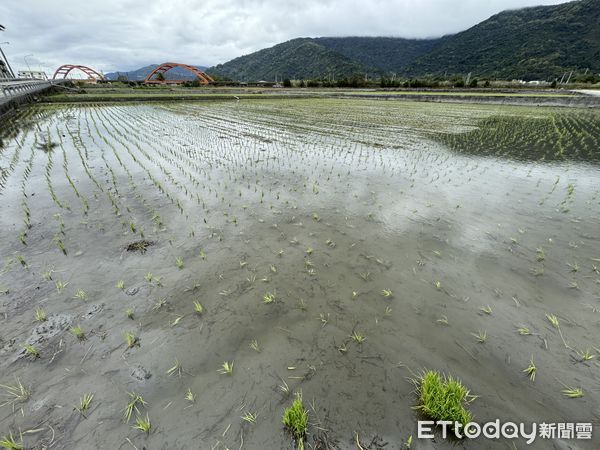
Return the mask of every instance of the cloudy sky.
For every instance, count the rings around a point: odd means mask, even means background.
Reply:
[[[564,3],[564,0],[202,0],[59,0],[2,0],[0,4],[0,22],[7,30],[0,33],[0,42],[7,41],[2,47],[16,70],[26,68],[26,60],[33,69],[53,70],[63,63],[84,64],[104,72],[135,69],[148,64],[171,61],[210,66],[295,37],[336,36],[358,35],[363,36],[435,37],[464,30],[502,10],[535,5]]]

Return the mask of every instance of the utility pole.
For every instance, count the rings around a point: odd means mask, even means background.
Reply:
[[[0,51],[1,59],[4,63],[5,64],[7,69],[8,69],[8,72],[12,78],[16,78],[12,69],[1,47],[0,46]],[[2,42],[0,45],[9,44],[9,42]]]
[[[1,59],[8,70],[7,71],[9,75],[13,78],[15,78],[14,72],[13,72],[11,67],[3,51],[0,46],[0,54],[2,59]],[[5,27],[2,25],[0,25],[0,31],[5,31]],[[9,44],[9,42],[4,42],[0,45],[6,44]]]
[[[567,80],[565,84],[569,84],[569,82],[572,76],[573,72],[574,71],[571,71]]]

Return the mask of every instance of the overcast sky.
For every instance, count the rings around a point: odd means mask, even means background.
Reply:
[[[40,68],[49,71],[65,63],[83,64],[104,72],[135,69],[148,64],[171,61],[210,66],[295,37],[340,36],[358,35],[362,36],[437,37],[466,29],[502,10],[535,5],[565,3],[563,0],[188,0],[19,0],[2,0],[0,4],[0,22],[7,30],[0,33],[0,42],[10,41],[2,46],[15,70],[26,68],[25,59],[33,70]]]

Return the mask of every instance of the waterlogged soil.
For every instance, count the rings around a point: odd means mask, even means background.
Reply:
[[[599,112],[358,100],[241,101],[237,102],[39,107],[23,111],[5,127],[0,159],[0,242],[3,260],[0,281],[0,385],[22,384],[31,394],[16,401],[1,387],[0,436],[21,434],[26,448],[105,449],[291,449],[295,447],[280,418],[300,390],[309,413],[308,448],[404,448],[412,435],[412,448],[525,448],[524,440],[467,440],[417,440],[416,398],[411,380],[426,368],[457,376],[477,397],[469,406],[476,421],[551,422],[590,422],[599,427],[599,357],[584,358],[600,353],[600,165],[587,147],[573,157],[575,135],[597,149]],[[590,440],[536,440],[529,448],[591,449],[600,447],[600,427]],[[136,410],[127,424],[122,414],[133,392],[144,397],[138,415],[151,421],[150,434],[134,429]],[[516,138],[505,117],[550,120],[560,117],[558,128],[532,127],[533,138],[521,126]],[[497,117],[505,133],[479,133]],[[89,408],[81,413],[76,408],[85,394],[94,394]],[[581,387],[584,397],[570,399],[562,391]],[[552,148],[550,132],[560,133],[562,147]],[[537,369],[534,382],[523,371],[533,361]],[[25,343],[39,350],[38,359],[25,354]],[[232,374],[218,373],[225,361],[233,364]],[[126,332],[138,338],[137,345],[127,348]],[[78,339],[71,330],[79,324],[86,338]],[[47,321],[36,321],[36,308],[46,312]],[[146,251],[127,251],[140,242]],[[476,153],[475,139],[481,141],[482,154]],[[194,311],[195,300],[203,306],[200,314]],[[557,316],[558,328],[547,318]],[[351,335],[365,337],[360,344]]]

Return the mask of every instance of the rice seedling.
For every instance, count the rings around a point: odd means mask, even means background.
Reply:
[[[82,398],[80,398],[79,404],[75,408],[82,416],[86,417],[86,413],[90,407],[93,399],[94,398],[94,394],[90,393],[86,393]]]
[[[272,303],[275,301],[276,297],[275,293],[266,293],[263,297],[263,303],[268,304]]]
[[[152,308],[152,310],[156,311],[166,306],[167,304],[166,298],[159,298],[154,304]]]
[[[45,311],[41,308],[36,308],[35,315],[35,320],[39,322],[45,322],[47,319],[47,315]]]
[[[537,367],[536,367],[532,357],[530,360],[529,366],[524,369],[523,372],[527,374],[531,380],[531,381],[535,381],[536,371],[537,373]]]
[[[310,255],[313,253],[314,249],[311,247],[307,247],[305,250],[305,252],[306,254]]]
[[[176,358],[175,361],[174,365],[167,370],[166,373],[169,377],[175,374],[180,377],[182,376],[183,370],[181,363]]]
[[[222,366],[218,371],[220,374],[231,375],[232,375],[233,371],[233,361],[231,362],[227,362],[227,361],[223,363]]]
[[[60,293],[66,288],[69,283],[68,282],[56,281],[55,284],[56,289],[58,293]]]
[[[193,302],[194,308],[194,312],[199,315],[201,315],[203,311],[203,307],[199,301],[195,301]]]
[[[185,396],[185,400],[189,401],[191,403],[195,403],[196,398],[194,393],[192,392],[191,388],[188,388],[188,389]]]
[[[545,253],[543,248],[540,247],[536,249],[537,255],[537,261],[540,262],[544,261],[546,257]]]
[[[590,349],[586,349],[585,351],[580,351],[582,350],[577,351],[577,353],[581,359],[581,361],[589,361],[595,358],[597,356],[596,355],[592,353]]]
[[[320,313],[318,318],[321,322],[323,328],[329,321],[329,313],[325,314],[326,313]]]
[[[136,421],[135,425],[132,426],[133,429],[137,429],[144,432],[144,433],[149,434],[149,433],[151,429],[151,421],[150,421],[148,413],[147,412],[145,418],[144,418],[140,415],[136,415]]]
[[[73,298],[76,299],[82,300],[86,300],[88,297],[87,298],[87,293],[82,289],[78,289],[75,294]]]
[[[566,397],[571,398],[580,398],[584,396],[584,392],[582,388],[578,387],[577,388],[568,386],[562,385],[566,387],[561,391]]]
[[[261,351],[261,349],[256,339],[255,339],[250,342],[249,347],[258,353],[262,352]]]
[[[490,315],[492,314],[492,310],[490,306],[488,305],[487,305],[480,308],[480,311],[488,315]]]
[[[134,308],[128,308],[126,311],[126,315],[128,319],[133,320],[134,320]]]
[[[178,269],[183,269],[184,267],[184,262],[182,258],[181,257],[177,257],[175,261],[175,263]]]
[[[440,281],[436,281],[434,284],[437,290],[440,291],[442,290],[441,282]]]
[[[140,344],[139,338],[135,336],[133,332],[128,331],[124,333],[124,338],[127,345],[127,348],[132,348],[136,346],[139,346]]]
[[[40,357],[40,353],[38,349],[34,346],[30,344],[26,344],[24,345],[25,355],[31,358],[32,359],[36,359]]]
[[[532,334],[528,327],[521,327],[517,329],[517,331],[520,335],[525,336],[530,335]]]
[[[384,313],[384,317],[390,317],[392,313],[392,308],[388,306],[386,306]]]
[[[285,380],[281,379],[282,384],[278,386],[281,391],[286,395],[289,395],[290,391],[289,385],[288,384]]]
[[[170,326],[173,327],[177,326],[180,323],[184,316],[177,316],[174,320],[170,321]]]
[[[120,290],[124,290],[125,287],[124,280],[118,280],[116,284],[116,288]]]
[[[86,339],[86,336],[80,325],[78,325],[70,328],[70,332],[80,341],[82,341]]]
[[[437,420],[443,420],[460,423],[464,425],[472,421],[472,413],[465,407],[476,398],[470,392],[459,380],[451,376],[447,376],[432,370],[422,372],[417,378],[411,380],[415,386],[418,399],[415,408],[428,417]]]
[[[361,344],[366,340],[366,337],[355,331],[350,336],[350,337],[353,341],[360,345]]]
[[[390,290],[384,289],[381,291],[381,295],[385,298],[392,298],[393,296],[393,292]]]
[[[558,331],[565,348],[570,348],[566,342],[563,336],[562,331],[560,327],[559,321],[556,315],[552,314],[546,314],[546,317],[553,327],[557,329]]]
[[[308,428],[309,415],[308,412],[304,406],[302,400],[302,393],[298,392],[291,406],[285,409],[284,412],[282,421],[286,428],[292,435],[297,445],[299,450],[304,450],[304,441]]]
[[[144,276],[144,278],[147,282],[151,283],[153,279],[153,274],[151,272],[147,272]]]
[[[18,403],[24,403],[30,398],[31,394],[31,389],[23,385],[17,377],[15,385],[4,385],[0,384],[0,388],[4,391],[4,401],[0,403],[0,407],[7,405],[11,405],[14,410],[14,406]]]
[[[242,416],[241,415],[241,419],[251,424],[255,424],[257,420],[258,416],[258,414],[257,413],[247,412]]]
[[[485,343],[487,339],[487,332],[485,331],[479,331],[475,333],[472,333],[470,334],[476,338],[478,343]]]
[[[125,423],[129,423],[134,410],[138,416],[140,413],[138,406],[146,406],[147,402],[143,398],[142,396],[134,392],[128,393],[130,399],[123,413],[123,419]]]
[[[23,450],[24,446],[23,441],[21,435],[18,441],[16,439],[10,431],[8,435],[3,436],[0,440],[0,447],[1,447],[7,450]]]
[[[437,319],[436,322],[441,324],[444,325],[449,325],[447,316],[443,315],[442,314],[441,318]]]

